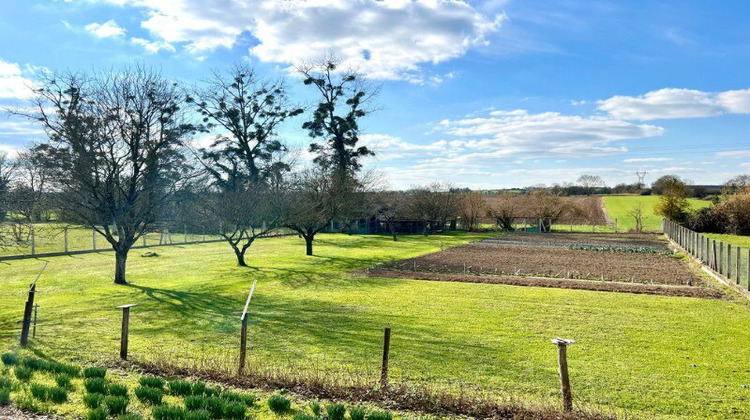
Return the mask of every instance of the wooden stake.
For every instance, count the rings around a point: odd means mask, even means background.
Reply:
[[[558,359],[561,388],[563,405],[564,411],[568,412],[572,411],[573,406],[572,403],[572,393],[570,385],[567,360],[567,346],[576,342],[570,339],[563,339],[558,337],[558,338],[551,340],[553,344],[556,344],[558,348]]]
[[[20,346],[25,346],[28,342],[29,331],[30,333],[32,311],[34,306],[34,302],[36,290],[36,284],[41,275],[46,268],[48,263],[46,261],[34,281],[30,286],[29,292],[26,304],[25,304],[23,321],[22,322],[22,329],[20,341]]]
[[[387,388],[388,384],[389,353],[391,331],[391,327],[386,327],[384,330],[383,355],[382,359],[381,376],[381,388],[383,389]]]
[[[38,311],[39,305],[35,303],[34,308],[33,323],[32,338],[35,338],[36,334],[37,325]]]
[[[117,308],[122,309],[121,339],[120,352],[120,358],[127,361],[128,354],[129,332],[129,317],[130,309],[138,304],[128,304],[126,305],[117,306]]]
[[[67,253],[69,249],[68,229],[68,228],[69,227],[65,227],[64,230],[64,252]]]

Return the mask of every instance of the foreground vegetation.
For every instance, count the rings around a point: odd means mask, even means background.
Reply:
[[[478,235],[401,236],[396,243],[386,236],[323,235],[316,242],[316,257],[300,257],[301,239],[294,237],[257,240],[247,268],[234,267],[223,243],[158,248],[159,258],[131,258],[131,285],[119,286],[111,284],[111,253],[52,258],[39,283],[40,323],[32,349],[40,355],[86,363],[114,360],[118,356],[120,316],[117,304],[138,303],[131,313],[130,358],[146,362],[159,360],[180,364],[222,361],[235,364],[240,325],[238,316],[252,280],[259,280],[251,306],[249,365],[300,371],[350,371],[376,376],[380,363],[383,326],[392,326],[391,375],[394,381],[405,379],[453,389],[478,386],[500,396],[511,394],[523,401],[558,403],[556,348],[548,341],[557,335],[578,340],[569,352],[574,395],[578,403],[610,407],[638,415],[704,418],[735,416],[750,410],[750,361],[740,356],[750,343],[750,312],[744,302],[493,285],[369,278],[359,273],[375,263],[410,257],[484,238]],[[0,347],[15,349],[26,288],[42,264],[37,259],[7,262],[0,269],[3,295],[0,301]]]

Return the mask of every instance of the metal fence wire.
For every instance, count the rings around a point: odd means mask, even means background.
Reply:
[[[671,240],[682,248],[689,254],[698,260],[706,267],[727,281],[727,283],[732,284],[744,291],[750,291],[750,248],[745,248],[712,238],[707,235],[693,231],[670,220],[664,219],[662,223],[663,231]]]

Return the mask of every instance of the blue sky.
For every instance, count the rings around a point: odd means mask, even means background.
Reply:
[[[165,75],[190,84],[206,78],[211,72],[243,59],[269,78],[285,77],[301,102],[310,103],[316,98],[289,72],[294,64],[332,52],[382,86],[379,111],[365,120],[363,141],[379,153],[367,163],[387,175],[395,188],[441,180],[479,189],[571,182],[584,173],[600,174],[608,183],[635,182],[635,170],[648,170],[647,182],[672,172],[698,183],[721,183],[733,175],[750,171],[750,1],[637,1],[509,0],[470,1],[336,0],[4,0],[0,23],[0,105],[22,105],[27,86],[41,68],[60,71],[116,68],[139,60],[161,69]],[[0,149],[12,153],[40,135],[37,127],[3,115],[0,119]],[[300,128],[302,118],[288,122],[279,135],[303,151],[309,140]]]

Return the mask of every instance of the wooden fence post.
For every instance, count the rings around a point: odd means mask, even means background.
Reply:
[[[248,313],[248,308],[258,280],[254,280],[247,298],[241,317],[241,334],[240,349],[239,362],[238,375],[243,374],[245,366],[247,346],[247,329],[248,321],[247,317]]]
[[[64,251],[66,254],[69,250],[69,242],[68,233],[68,229],[67,225],[64,229]]]
[[[144,232],[142,236],[142,245],[143,247],[147,247],[147,232]]]
[[[93,228],[92,230],[92,249],[95,250],[96,250],[96,232]]]
[[[737,246],[739,247],[736,247],[735,264],[735,272],[737,286],[741,284],[741,269],[740,265],[741,259],[741,247]]]
[[[572,411],[573,406],[572,401],[572,394],[569,377],[567,359],[567,346],[576,342],[571,339],[563,339],[558,337],[552,340],[552,343],[557,345],[558,349],[558,356],[559,372],[563,405],[564,411],[568,412]]]
[[[30,284],[29,292],[26,304],[24,310],[24,316],[22,322],[22,329],[20,341],[20,346],[25,346],[28,342],[28,338],[31,322],[32,310],[34,306],[34,301],[36,292],[36,284],[38,280],[46,268],[48,262],[45,262],[42,268],[32,284]]]
[[[117,306],[117,308],[122,309],[121,339],[120,348],[120,359],[127,360],[128,353],[129,333],[129,317],[130,309],[138,304],[128,304],[126,305]]]
[[[727,279],[731,280],[732,271],[731,270],[732,267],[731,262],[731,248],[732,250],[731,244],[727,244],[726,261],[726,275]]]
[[[388,385],[389,352],[391,331],[391,327],[385,327],[384,332],[383,351],[381,372],[381,376],[380,380],[382,389],[386,389]]]

